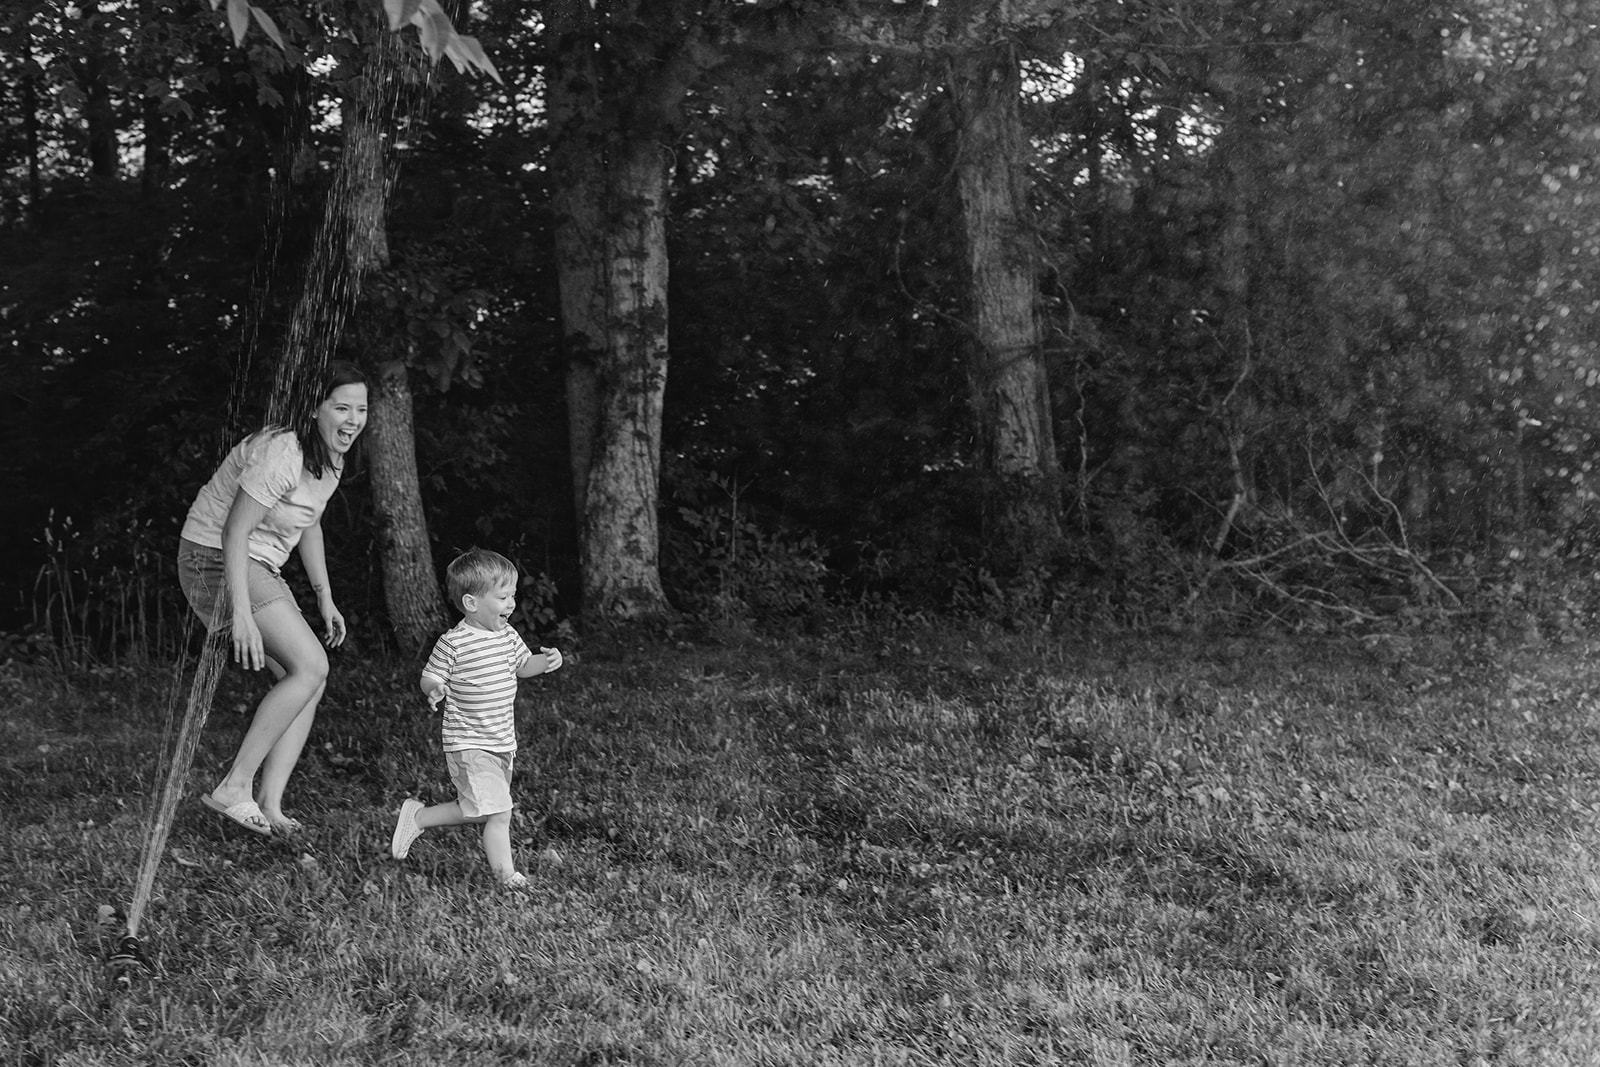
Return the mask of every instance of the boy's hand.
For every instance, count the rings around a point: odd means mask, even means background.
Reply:
[[[564,661],[562,655],[559,650],[553,647],[541,647],[540,652],[547,657],[548,662],[544,673],[552,672],[558,669],[562,666]]]
[[[442,687],[425,693],[428,704],[431,710],[437,710],[445,695],[445,689]]]

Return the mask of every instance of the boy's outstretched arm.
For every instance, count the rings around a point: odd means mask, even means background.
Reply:
[[[553,647],[541,647],[538,653],[529,656],[517,673],[519,678],[525,678],[551,672],[560,668],[564,661],[562,655],[559,650]]]
[[[420,687],[428,702],[430,708],[437,708],[445,695],[446,687],[446,681],[430,673],[422,673],[420,681]]]

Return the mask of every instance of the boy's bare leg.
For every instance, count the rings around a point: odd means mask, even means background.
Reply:
[[[491,869],[500,882],[506,882],[516,874],[510,839],[511,812],[510,810],[483,817],[483,848]]]
[[[433,827],[471,824],[481,824],[484,820],[484,816],[470,817],[464,815],[458,800],[428,806],[417,812],[416,821],[418,827],[425,830]]]
[[[481,825],[483,829],[483,848],[490,867],[498,880],[504,882],[516,873],[510,840],[511,810],[486,816],[465,816],[458,801],[449,801],[424,808],[415,814],[416,825],[423,830],[442,826],[465,825]]]

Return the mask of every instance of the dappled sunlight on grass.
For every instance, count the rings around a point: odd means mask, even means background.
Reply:
[[[523,693],[515,845],[537,888],[527,897],[496,893],[470,829],[428,831],[402,864],[385,855],[394,809],[403,796],[448,797],[432,721],[400,671],[342,664],[290,796],[313,831],[297,843],[244,838],[195,805],[181,808],[146,926],[159,975],[116,991],[101,966],[120,929],[103,915],[121,904],[135,870],[162,709],[62,686],[7,724],[12,800],[25,814],[0,841],[0,1059],[46,1063],[70,1050],[83,1062],[578,1063],[1585,1064],[1600,1061],[1600,988],[1591,962],[1600,939],[1600,751],[1592,721],[1600,690],[1577,648],[1464,667],[1449,643],[1378,663],[1358,642],[1187,642],[1169,638],[1067,644],[1021,635],[918,633],[807,645],[652,645],[572,657],[571,670]],[[250,680],[227,677],[192,780],[197,792],[238,737]]]

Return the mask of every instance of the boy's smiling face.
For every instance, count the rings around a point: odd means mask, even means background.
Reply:
[[[471,625],[482,630],[497,631],[506,627],[515,608],[516,579],[513,575],[495,581],[490,588],[476,594],[465,594],[462,599],[462,607],[465,620]]]

